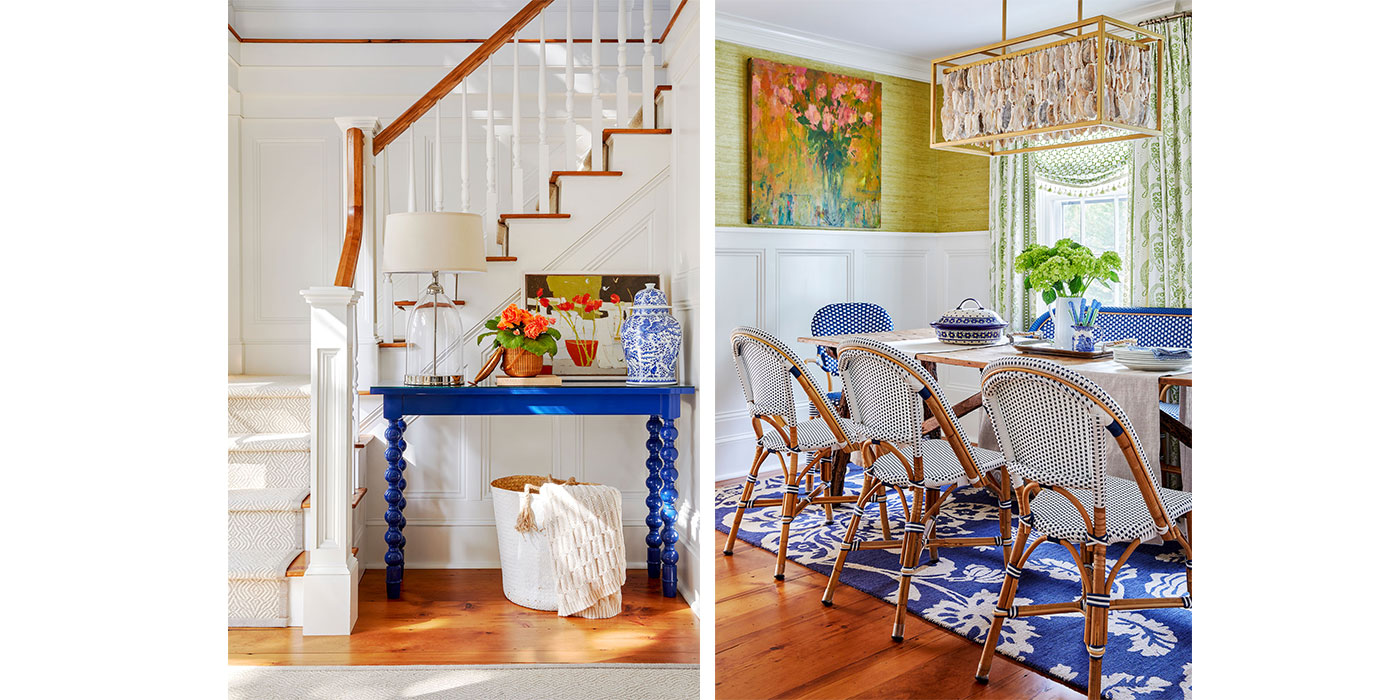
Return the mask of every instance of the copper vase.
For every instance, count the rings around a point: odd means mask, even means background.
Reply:
[[[543,369],[542,356],[533,353],[523,348],[506,348],[502,358],[502,369],[508,375],[514,377],[532,377],[538,375]]]

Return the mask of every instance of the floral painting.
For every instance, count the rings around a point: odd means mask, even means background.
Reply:
[[[749,138],[750,164],[749,223],[782,226],[848,228],[879,228],[880,222],[881,86],[880,82],[752,58],[750,62]]]
[[[540,272],[525,274],[522,294],[524,310],[558,320],[554,327],[560,330],[563,339],[559,353],[553,357],[552,372],[567,379],[592,380],[622,378],[628,375],[621,340],[621,327],[630,312],[635,294],[650,283],[662,289],[660,275],[643,273],[625,274],[589,272]]]

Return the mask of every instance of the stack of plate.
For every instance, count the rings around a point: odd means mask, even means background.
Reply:
[[[1192,361],[1190,356],[1157,358],[1153,352],[1154,348],[1129,346],[1130,347],[1113,347],[1113,355],[1115,361],[1131,369],[1150,371],[1171,371],[1178,370],[1190,365]],[[1184,348],[1165,348],[1154,349],[1167,350],[1183,350]]]

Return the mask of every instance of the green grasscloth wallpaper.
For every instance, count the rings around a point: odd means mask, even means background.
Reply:
[[[747,61],[754,57],[881,81],[883,96],[881,230],[947,232],[985,230],[988,224],[988,194],[989,158],[941,152],[929,149],[929,87],[927,83],[819,62],[725,42],[716,42],[716,224],[720,226],[747,226],[748,151],[747,144]]]

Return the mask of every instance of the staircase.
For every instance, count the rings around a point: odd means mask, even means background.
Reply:
[[[467,211],[481,215],[487,226],[487,271],[464,284],[476,300],[463,306],[456,279],[443,281],[464,313],[465,344],[471,345],[484,321],[520,298],[521,273],[538,270],[599,269],[639,231],[652,231],[671,212],[672,114],[653,35],[652,0],[605,0],[618,9],[612,94],[604,93],[600,1],[564,0],[564,38],[550,37],[541,13],[554,0],[528,0],[517,14],[386,127],[375,117],[337,118],[345,136],[345,235],[333,285],[301,291],[310,308],[310,378],[235,377],[230,380],[230,625],[303,626],[304,635],[344,635],[353,631],[358,609],[358,576],[373,563],[356,558],[362,524],[360,464],[353,449],[367,441],[356,437],[362,425],[375,435],[383,433],[382,405],[360,393],[374,383],[392,383],[404,373],[402,352],[374,352],[402,346],[407,313],[423,287],[415,274],[382,275],[381,212],[389,211],[388,178],[375,176],[391,160],[406,164],[408,211],[424,203],[429,211]],[[534,44],[534,108],[526,115],[522,98],[522,34]],[[457,173],[445,171],[443,147],[444,119],[451,134],[460,130]],[[592,12],[591,40],[574,41],[574,4]],[[575,57],[588,49],[591,80],[576,79]],[[510,99],[497,99],[497,72],[509,67]],[[541,48],[562,42],[564,63],[556,66]],[[632,39],[631,16],[641,9],[640,40]],[[414,130],[430,128],[433,136],[415,148]],[[469,148],[469,134],[483,134],[486,148]],[[428,161],[427,169],[414,166],[418,152]],[[611,101],[611,116],[605,116],[604,97]]]
[[[299,622],[291,606],[296,580],[304,569],[305,514],[309,507],[311,450],[310,378],[242,375],[228,378],[228,463],[227,472],[228,623],[229,627],[285,627]],[[351,501],[357,505],[365,490],[360,487]]]

